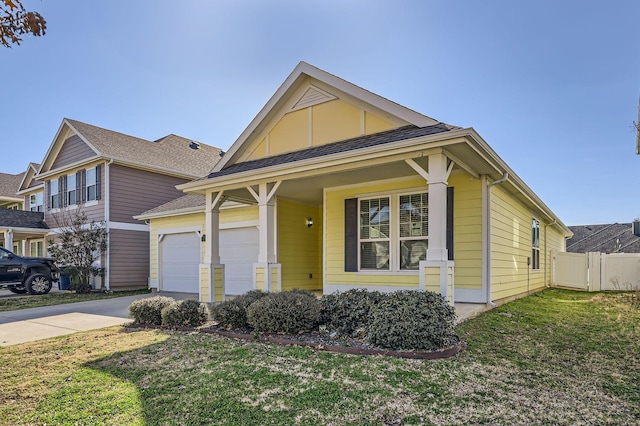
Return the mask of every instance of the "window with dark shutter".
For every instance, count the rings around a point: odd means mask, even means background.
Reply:
[[[97,165],[95,169],[96,179],[95,188],[96,186],[96,200],[100,200],[101,198],[101,169],[102,169],[101,165]]]
[[[454,235],[453,231],[454,227],[454,217],[453,213],[454,205],[454,187],[447,187],[447,207],[446,218],[447,222],[446,229],[446,247],[448,251],[448,260],[454,260]]]

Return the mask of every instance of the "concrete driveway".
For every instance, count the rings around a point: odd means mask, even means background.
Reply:
[[[90,330],[128,323],[133,320],[129,317],[128,306],[135,300],[160,295],[172,297],[177,300],[190,299],[197,299],[197,295],[182,293],[154,293],[150,294],[139,295],[43,307],[4,312],[0,312],[0,346],[7,346]],[[39,297],[37,296],[21,296],[25,297]]]

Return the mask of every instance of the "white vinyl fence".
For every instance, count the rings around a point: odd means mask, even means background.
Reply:
[[[552,252],[552,285],[560,287],[574,288],[589,291],[607,291],[636,290],[640,289],[640,253],[624,253],[606,254],[594,252],[590,253],[578,253]]]

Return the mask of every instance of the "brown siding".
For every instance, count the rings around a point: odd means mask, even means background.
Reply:
[[[185,195],[180,191],[176,190],[175,186],[187,180],[112,164],[109,171],[110,175],[110,221],[140,224],[141,222],[132,217],[179,197]]]
[[[75,135],[65,140],[61,149],[51,167],[52,170],[95,156],[96,154],[91,148],[82,141],[79,136]]]
[[[109,270],[110,287],[115,290],[135,287],[144,288],[148,287],[149,265],[149,233],[144,231],[134,231],[115,229],[111,229],[110,234],[109,248],[110,256]]]

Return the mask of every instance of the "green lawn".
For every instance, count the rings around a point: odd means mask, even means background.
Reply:
[[[303,348],[232,340],[217,336],[183,332],[135,331],[113,328],[0,349],[4,365],[0,370],[0,421],[4,424],[106,424],[121,425],[128,424],[353,425],[437,424],[441,425],[638,424],[640,420],[640,309],[620,294],[598,294],[563,291],[552,289],[505,305],[458,326],[459,335],[469,344],[463,354],[449,360],[427,361],[335,354]]]
[[[147,288],[142,290],[124,291],[120,291],[109,293],[88,293],[84,294],[68,293],[51,293],[44,295],[25,295],[18,297],[0,298],[0,312],[22,309],[56,305],[70,303],[81,302],[93,300],[105,299],[151,293]]]

